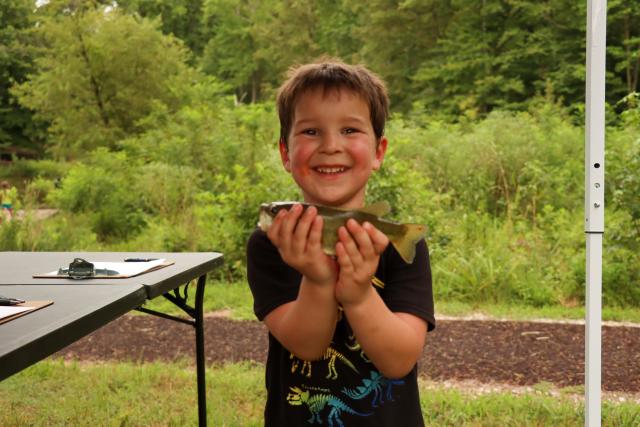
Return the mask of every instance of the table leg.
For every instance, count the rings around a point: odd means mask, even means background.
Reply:
[[[199,425],[201,427],[206,426],[206,398],[205,375],[204,333],[204,327],[203,304],[206,275],[202,275],[198,280],[196,292],[195,307],[196,352],[197,373],[198,401]]]
[[[198,403],[198,418],[200,427],[206,427],[207,423],[206,418],[207,413],[206,408],[205,360],[204,345],[204,319],[203,310],[204,292],[206,280],[206,275],[203,275],[198,278],[196,290],[195,303],[195,307],[190,307],[187,303],[188,295],[187,295],[189,283],[185,284],[184,293],[181,295],[178,287],[173,292],[173,294],[169,292],[163,295],[167,299],[179,307],[192,318],[186,319],[153,310],[140,306],[136,310],[149,314],[176,321],[194,326],[196,335],[196,359]]]

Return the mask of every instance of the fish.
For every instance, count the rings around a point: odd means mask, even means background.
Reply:
[[[381,218],[390,212],[391,208],[387,202],[378,202],[360,209],[351,210],[291,201],[280,201],[278,202],[264,203],[260,205],[258,226],[262,231],[266,232],[272,224],[274,218],[280,210],[288,210],[295,204],[300,204],[305,209],[311,206],[316,206],[319,215],[323,218],[322,245],[323,252],[328,255],[335,256],[335,247],[338,240],[337,232],[340,226],[344,226],[349,219],[353,219],[360,223],[369,222],[388,237],[390,242],[406,264],[412,264],[415,257],[415,248],[417,243],[424,238],[426,231],[426,226],[421,224],[403,224]]]

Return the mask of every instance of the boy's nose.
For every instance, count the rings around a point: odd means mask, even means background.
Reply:
[[[321,149],[323,152],[330,153],[338,152],[342,150],[342,137],[340,134],[336,134],[330,133],[332,134],[325,134],[322,140],[322,144]]]

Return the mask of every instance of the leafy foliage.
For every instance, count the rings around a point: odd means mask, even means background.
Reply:
[[[13,87],[0,98],[0,140],[22,147],[28,128],[38,129],[30,114],[46,127],[47,159],[18,160],[0,170],[0,176],[18,186],[26,219],[0,224],[0,250],[62,250],[219,251],[225,253],[227,279],[242,279],[246,238],[255,228],[259,203],[300,198],[292,179],[283,171],[277,148],[278,125],[271,98],[288,66],[326,54],[369,65],[387,80],[396,113],[388,124],[389,149],[383,167],[369,183],[368,201],[390,201],[394,220],[427,224],[436,298],[473,304],[516,301],[534,306],[579,304],[584,300],[583,167],[582,95],[584,90],[584,4],[562,0],[535,2],[512,1],[376,0],[367,4],[349,0],[280,1],[182,0],[147,1],[53,0],[32,12],[21,0],[11,0],[0,8],[0,70],[3,88]],[[604,255],[603,288],[606,305],[640,307],[640,207],[640,156],[638,91],[638,1],[611,1],[608,61],[609,126],[607,130],[606,234]],[[59,214],[45,221],[36,220],[35,209],[44,206],[57,208]],[[36,134],[27,144],[42,142]]]
[[[37,112],[37,117],[49,123],[49,132],[53,143],[51,147],[56,158],[76,158],[96,146],[114,147],[117,140],[140,131],[137,121],[148,115],[158,102],[172,108],[181,103],[184,84],[188,81],[187,52],[178,40],[161,34],[154,22],[125,15],[115,9],[107,10],[100,8],[69,15],[43,17],[38,29],[45,52],[35,60],[39,71],[31,79],[16,87],[13,92],[23,105]]]
[[[94,151],[86,163],[80,163],[73,167],[62,182],[62,186],[51,193],[50,199],[55,207],[73,213],[86,214],[90,219],[92,231],[100,239],[119,238],[134,234],[144,226],[144,213],[139,191],[135,191],[137,181],[135,177],[137,169],[129,166],[125,153],[111,153],[102,148]]]
[[[203,4],[202,0],[121,0],[117,2],[118,6],[129,13],[138,15],[149,19],[160,18],[162,25],[161,27],[164,34],[170,34],[182,40],[191,51],[197,54],[201,54],[205,40],[205,29],[202,18],[202,12]]]
[[[33,7],[33,2],[29,0],[5,0],[0,8],[0,148],[9,146],[22,153],[32,154],[41,152],[40,141],[38,137],[38,130],[33,122],[32,112],[18,103],[14,96],[10,94],[9,90],[14,84],[24,82],[32,68],[35,51],[34,47],[29,45],[28,39],[33,22],[31,11]]]
[[[42,151],[42,121],[58,134],[57,157],[75,157],[86,148],[82,138],[105,146],[137,129],[134,121],[149,112],[148,104],[156,99],[172,108],[185,88],[173,86],[184,81],[182,59],[227,84],[226,93],[233,94],[238,102],[251,103],[270,100],[285,71],[293,64],[310,61],[322,55],[338,56],[350,62],[365,62],[388,82],[394,110],[408,113],[416,104],[447,121],[483,117],[494,109],[526,111],[542,95],[571,108],[580,118],[584,100],[586,3],[567,0],[546,0],[537,2],[485,0],[480,2],[461,0],[390,1],[315,0],[304,2],[288,0],[124,0],[116,3],[106,0],[51,0],[34,9],[28,0],[7,0],[0,8],[2,19],[0,67],[3,89],[25,82],[28,72],[31,83],[12,95],[2,94],[0,143]],[[637,91],[640,72],[640,0],[610,0],[608,9],[607,102],[620,114],[629,107],[623,99]],[[73,92],[75,103],[63,102],[64,114],[86,105],[84,121],[99,125],[89,135],[74,133],[63,137],[77,117],[66,123],[51,110]],[[121,111],[133,108],[130,120],[125,120]],[[39,120],[35,122],[31,110],[37,110]],[[122,88],[122,94],[114,94],[113,87]],[[55,78],[62,87],[53,90]]]

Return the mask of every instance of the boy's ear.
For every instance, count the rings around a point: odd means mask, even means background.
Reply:
[[[375,159],[373,165],[373,170],[379,170],[382,165],[386,151],[388,143],[387,137],[383,136],[379,140],[375,150]]]
[[[282,162],[285,169],[289,172],[291,172],[289,154],[288,148],[286,143],[283,138],[280,138],[279,143],[279,149],[281,157]]]

